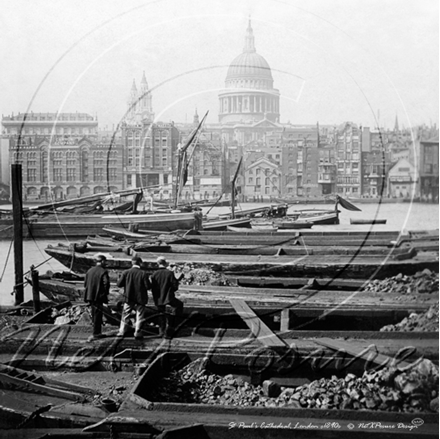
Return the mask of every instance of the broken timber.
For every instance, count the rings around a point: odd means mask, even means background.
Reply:
[[[351,355],[358,358],[363,358],[369,362],[373,362],[382,366],[392,366],[397,362],[399,370],[414,366],[414,362],[410,363],[403,360],[392,358],[386,355],[380,354],[377,350],[373,353],[369,348],[371,345],[366,349],[358,342],[351,341],[349,342],[336,340],[329,338],[321,338],[314,341],[318,344],[340,352],[346,352]]]
[[[287,347],[286,343],[273,333],[273,332],[255,313],[247,304],[244,300],[236,299],[230,299],[230,302],[236,311],[248,326],[251,330],[254,336],[262,343],[266,346],[271,347]]]

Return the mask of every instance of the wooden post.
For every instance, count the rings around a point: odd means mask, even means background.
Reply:
[[[17,163],[11,165],[11,189],[13,213],[14,229],[14,256],[15,278],[15,305],[21,304],[24,300],[23,273],[23,242],[22,238],[23,234],[22,211],[22,165]]]
[[[235,182],[233,179],[232,183],[231,192],[231,218],[234,219],[235,219]]]
[[[40,298],[39,293],[39,272],[35,269],[34,265],[31,265],[30,269],[31,273],[32,284],[33,302],[34,312],[37,313],[41,310]]]
[[[283,332],[288,331],[290,327],[290,309],[288,308],[283,308],[281,312],[280,331]]]

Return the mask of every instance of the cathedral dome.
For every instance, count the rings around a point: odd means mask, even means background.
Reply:
[[[273,80],[270,66],[263,56],[256,53],[253,31],[250,21],[246,32],[244,51],[234,59],[230,65],[227,74],[225,83],[227,88],[242,87],[265,89],[271,89],[273,86]]]
[[[247,52],[245,51],[235,58],[230,65],[227,74],[226,81],[236,79],[264,79],[273,80],[270,67],[267,61],[260,55],[255,52]]]
[[[252,27],[250,20],[246,31],[244,51],[235,58],[229,66],[225,82],[225,89],[219,93],[219,123],[228,125],[240,123],[253,124],[264,119],[274,122],[279,121],[279,91],[273,87],[273,79],[271,69],[265,58],[256,52]]]

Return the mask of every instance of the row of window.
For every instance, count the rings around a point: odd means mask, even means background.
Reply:
[[[64,168],[53,168],[52,178],[54,182],[63,182],[64,178],[67,182],[73,182],[77,181],[77,168],[67,168],[65,177],[64,176]],[[107,170],[103,168],[97,168],[93,170],[93,181],[104,181],[107,177]],[[27,171],[27,182],[37,182],[37,169],[33,168],[29,168]],[[108,179],[111,181],[116,181],[118,178],[118,168],[108,168]],[[48,177],[47,169],[44,169],[42,181],[47,183]],[[88,181],[88,171],[82,173],[82,181]]]
[[[274,178],[265,178],[265,185],[267,186],[271,184],[277,184],[278,181],[276,177],[272,177]],[[257,177],[255,180],[255,183],[257,186],[261,184],[261,177]],[[248,184],[253,184],[254,179],[252,178],[254,177],[248,177]]]

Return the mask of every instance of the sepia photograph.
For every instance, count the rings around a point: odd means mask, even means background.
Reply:
[[[439,438],[439,4],[437,0],[76,0],[0,0],[1,53],[0,216],[0,439],[85,438],[190,439],[385,438]]]

